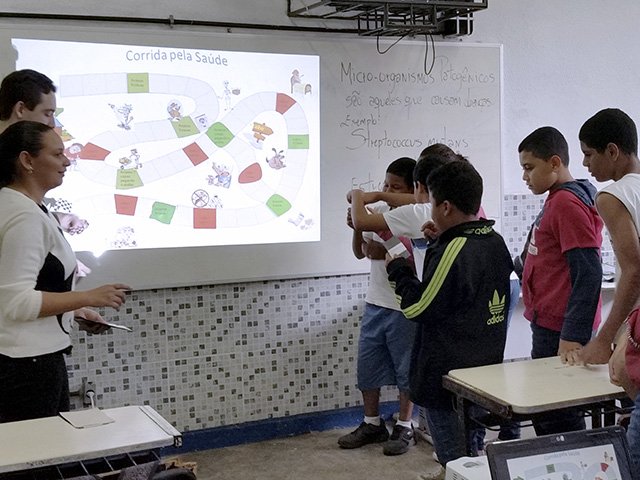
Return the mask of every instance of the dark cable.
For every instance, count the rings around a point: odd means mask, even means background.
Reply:
[[[424,64],[424,71],[426,75],[430,75],[434,67],[435,61],[435,46],[432,34],[425,34],[425,43],[426,49],[425,47]],[[428,71],[426,67],[429,49],[429,38],[431,39],[432,59],[431,65]]]
[[[380,35],[376,35],[376,44],[377,50],[379,54],[385,54],[399,42],[407,36],[409,34],[404,34],[397,40],[386,49],[383,51],[380,50],[380,45],[379,43]]]

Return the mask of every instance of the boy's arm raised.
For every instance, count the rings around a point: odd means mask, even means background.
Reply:
[[[388,230],[388,225],[383,215],[379,213],[372,213],[367,210],[365,205],[364,198],[365,193],[361,190],[352,190],[348,195],[351,199],[351,216],[354,228],[361,231],[373,231]]]
[[[366,192],[359,190],[357,190],[362,192],[361,196],[362,200],[365,205],[381,201],[387,203],[389,206],[394,207],[416,203],[415,196],[413,193],[397,193],[376,191]],[[347,195],[347,200],[350,204],[352,200],[352,192],[355,190],[350,190]]]

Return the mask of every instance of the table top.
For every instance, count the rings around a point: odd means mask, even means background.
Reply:
[[[481,397],[509,407],[514,414],[532,414],[560,408],[582,405],[621,398],[625,396],[623,389],[610,383],[607,365],[574,366],[564,365],[558,357],[509,362],[486,366],[453,370],[444,378],[443,385],[448,389],[459,395]]]
[[[149,406],[126,406],[102,411],[115,422],[84,428],[76,428],[59,416],[0,424],[0,473],[11,472],[44,466],[53,465],[151,449],[172,445],[181,446],[181,434]]]

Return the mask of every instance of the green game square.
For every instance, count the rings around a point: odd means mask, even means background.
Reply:
[[[288,135],[288,149],[309,149],[309,135]]]
[[[172,125],[178,137],[181,138],[197,134],[199,131],[191,117],[184,117],[177,121],[172,121]]]
[[[128,73],[127,76],[127,81],[128,93],[149,93],[149,73]]]
[[[175,206],[160,202],[154,202],[151,213],[150,218],[158,221],[165,224],[170,224],[174,215],[176,210]]]

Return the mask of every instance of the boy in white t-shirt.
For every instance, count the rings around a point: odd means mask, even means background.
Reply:
[[[421,227],[432,218],[426,182],[428,175],[439,166],[460,159],[459,155],[444,144],[433,144],[422,151],[413,173],[414,191],[412,196],[405,194],[401,195],[390,192],[364,192],[360,190],[352,190],[348,195],[354,227],[362,231],[390,230],[393,235],[406,237],[411,239],[414,260],[417,277],[421,279],[427,243]],[[395,208],[383,213],[370,213],[365,205],[379,201],[383,201]]]
[[[415,439],[411,421],[413,405],[409,398],[409,370],[410,354],[416,327],[406,319],[400,310],[393,291],[388,281],[384,263],[385,256],[388,251],[408,255],[411,247],[408,239],[392,236],[388,231],[364,232],[354,228],[352,246],[354,254],[358,259],[367,258],[371,259],[371,272],[364,313],[361,320],[358,348],[357,383],[363,397],[364,409],[364,420],[356,430],[339,438],[338,443],[341,448],[350,449],[373,443],[386,442],[382,450],[385,455],[398,455],[406,452]],[[387,169],[384,185],[384,192],[411,193],[413,189],[412,176],[416,161],[404,156],[392,162]],[[379,406],[380,388],[387,385],[397,385],[399,391],[400,409],[399,417],[390,439],[384,422],[380,417]],[[390,210],[388,205],[381,203],[370,207],[373,211],[380,212]],[[347,215],[347,224],[353,229],[350,208]]]

